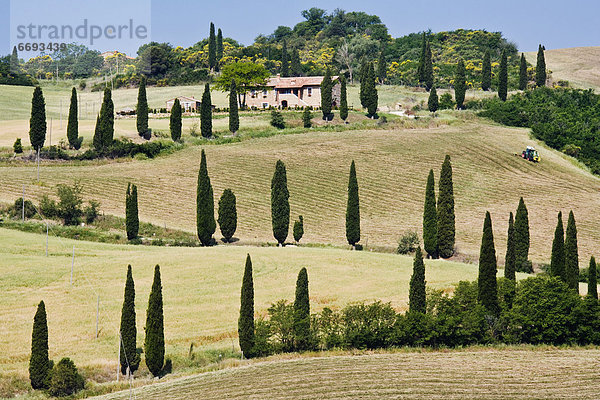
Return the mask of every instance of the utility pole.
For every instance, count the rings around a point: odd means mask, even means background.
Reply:
[[[25,185],[23,185],[23,189],[22,204],[22,221],[25,222]]]

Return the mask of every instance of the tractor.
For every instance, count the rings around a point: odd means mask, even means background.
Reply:
[[[521,157],[529,161],[538,163],[541,159],[537,150],[531,146],[527,146],[527,148],[522,152]]]

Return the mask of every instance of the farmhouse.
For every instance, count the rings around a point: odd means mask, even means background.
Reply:
[[[271,106],[278,107],[302,107],[306,106],[321,107],[321,90],[320,86],[324,76],[298,77],[282,77],[278,74],[267,81],[265,89],[260,91],[254,90],[250,92],[246,101],[249,107],[267,108]],[[339,77],[335,76],[331,78],[335,83],[332,92],[332,101],[334,106],[339,105],[340,97],[340,84],[335,80]]]
[[[201,104],[200,100],[196,99],[192,96],[193,97],[182,96],[178,96],[178,97],[170,99],[166,101],[166,107],[169,111],[172,107],[176,98],[178,99],[185,112],[196,112],[200,108]]]

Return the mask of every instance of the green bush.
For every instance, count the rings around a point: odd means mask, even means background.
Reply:
[[[21,140],[20,138],[17,138],[14,143],[13,148],[15,154],[19,154],[23,153],[23,149],[22,145]]]
[[[274,127],[278,129],[284,129],[285,127],[285,122],[281,112],[274,110],[271,113],[271,119],[270,124]]]
[[[453,100],[452,96],[449,92],[445,92],[447,93],[442,94],[439,99],[439,110],[450,109],[454,109],[455,104]]]
[[[81,218],[83,214],[81,207],[83,200],[81,195],[82,188],[77,181],[72,186],[64,185],[65,184],[58,185],[58,192],[59,202],[57,208],[59,217],[64,220],[64,225],[77,225],[81,222]]]
[[[53,199],[50,199],[47,195],[43,195],[39,205],[40,212],[44,218],[52,219],[57,218],[59,214],[58,207],[56,203]]]
[[[396,320],[396,314],[389,303],[381,303],[380,301],[370,304],[360,303],[346,306],[341,312],[344,329],[344,345],[353,348],[365,348],[372,349],[386,347],[391,345],[392,334]]]
[[[408,231],[400,238],[399,243],[397,249],[397,254],[408,254],[414,252],[420,244],[420,241],[417,232],[413,231]]]
[[[21,218],[23,214],[23,198],[19,198],[14,202],[14,206],[10,207],[9,213],[11,217],[16,218]],[[37,214],[37,210],[33,204],[30,200],[24,200],[24,213],[26,219],[33,218]]]
[[[85,384],[84,378],[79,373],[74,363],[68,358],[62,358],[54,367],[51,373],[49,393],[53,396],[60,397],[68,396],[75,393],[84,388]]]
[[[99,215],[99,210],[100,204],[98,201],[94,200],[90,200],[83,212],[84,214],[86,223],[89,224],[93,223],[98,217]]]

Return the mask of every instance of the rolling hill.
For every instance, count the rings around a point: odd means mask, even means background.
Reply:
[[[553,80],[568,80],[572,86],[580,88],[600,88],[600,45],[593,47],[581,47],[545,50],[545,57],[547,68],[551,70]],[[526,59],[535,66],[537,52],[526,52]]]

